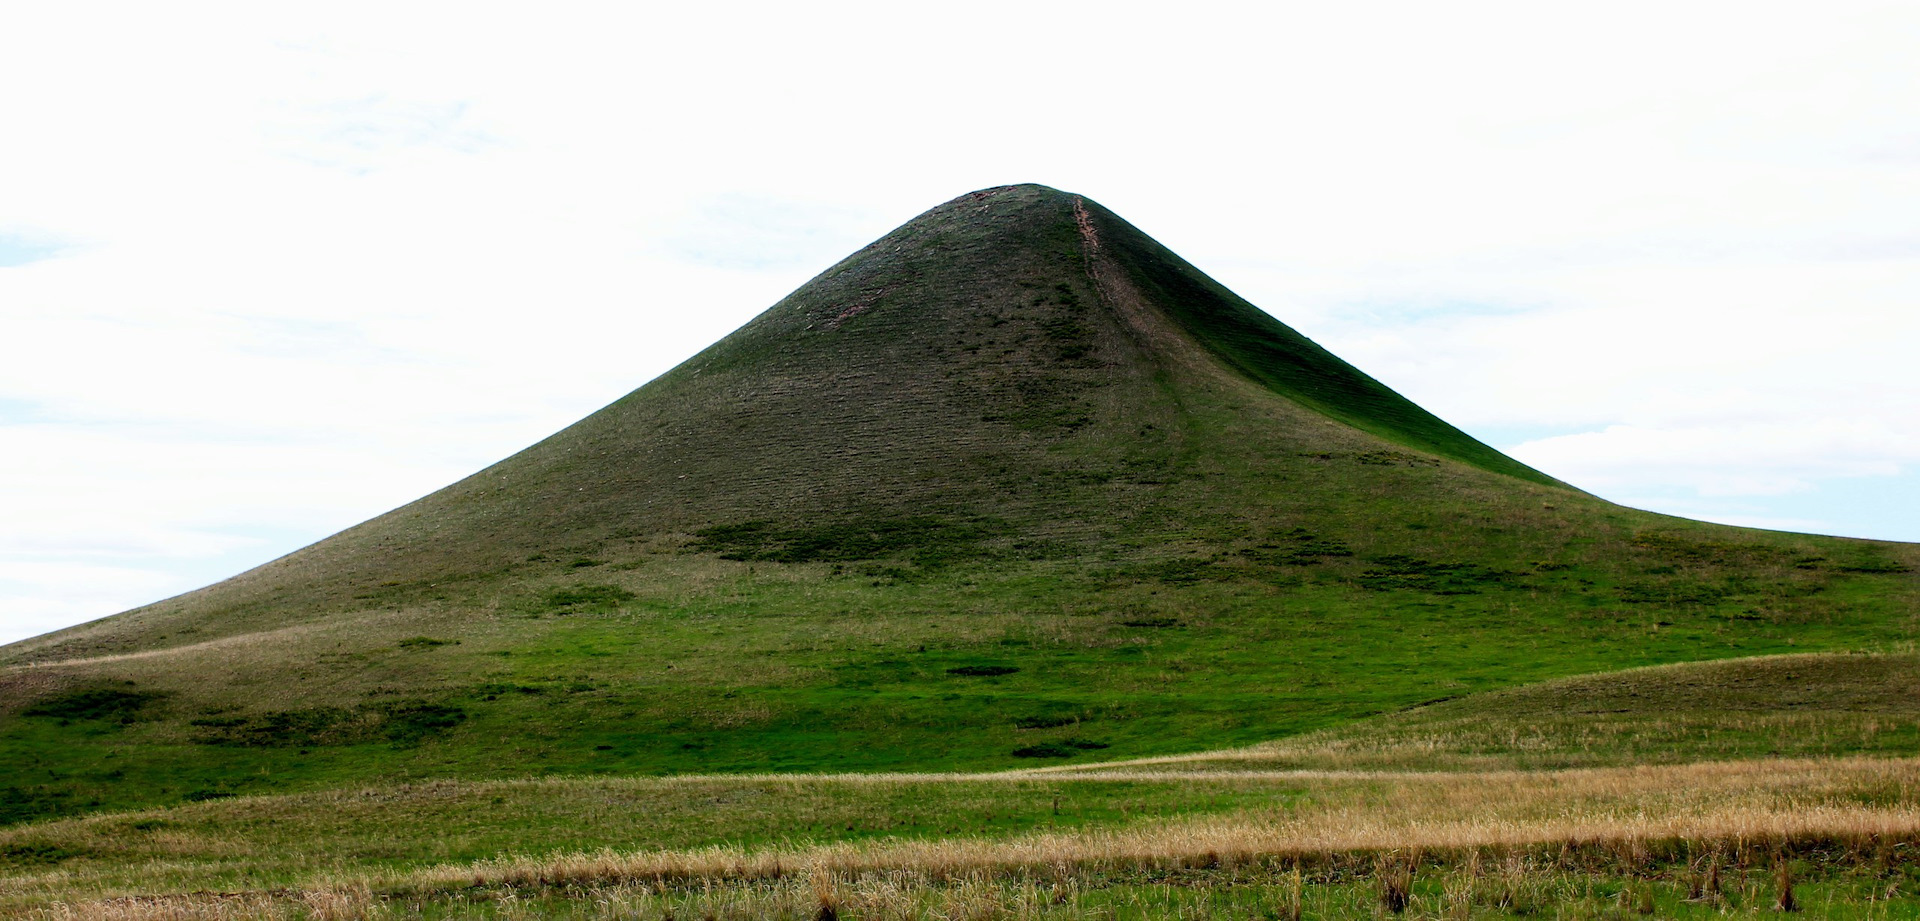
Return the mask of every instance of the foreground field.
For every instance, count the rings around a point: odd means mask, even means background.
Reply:
[[[5,876],[6,913],[25,917],[967,917],[1361,917],[1399,906],[1425,916],[1589,916],[1603,912],[1721,913],[1771,909],[1787,886],[1799,904],[1842,917],[1915,917],[1920,886],[1920,760],[1859,758],[1757,761],[1539,772],[1381,773],[1237,772],[1116,774],[781,777],[442,785],[371,795],[280,797],[41,825],[6,833],[7,854],[67,849],[89,855]],[[520,814],[527,841],[541,840],[524,810],[535,803],[581,820],[564,834],[484,860],[423,861],[412,844],[496,806],[501,819]],[[716,820],[698,831],[671,815],[699,803],[758,800],[755,808],[712,810]],[[916,814],[936,827],[847,830],[856,823]],[[550,846],[567,838],[626,841],[620,849]],[[989,827],[937,827],[971,817]]]
[[[1444,701],[1274,743],[1213,753],[981,773],[768,774],[428,782],[209,800],[175,807],[46,821],[0,830],[0,916],[43,918],[351,917],[954,918],[1364,917],[1401,906],[1419,916],[1725,915],[1773,910],[1786,886],[1806,909],[1839,917],[1915,917],[1920,903],[1920,761],[1913,757],[1920,714],[1920,655],[1803,654],[1626,670]]]

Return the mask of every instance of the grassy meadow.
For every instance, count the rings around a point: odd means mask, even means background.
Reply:
[[[876,775],[537,781],[263,798],[31,826],[0,837],[5,854],[47,854],[45,865],[8,872],[0,912],[23,917],[557,917],[822,917],[876,918],[1351,917],[1409,913],[1416,917],[1643,914],[1758,912],[1778,906],[1783,879],[1800,904],[1834,917],[1911,916],[1920,875],[1920,811],[1912,796],[1920,761],[1852,758],[1541,771],[1423,773],[1279,772],[1017,775]],[[444,832],[454,850],[432,854],[417,842]],[[712,815],[711,828],[689,829],[686,812]],[[511,849],[487,858],[459,855],[498,847],[506,835]]]
[[[1920,909],[1912,894],[1920,878],[1920,763],[1911,752],[1859,756],[1868,722],[1910,734],[1920,655],[1800,655],[1643,669],[1466,697],[1279,742],[1213,753],[988,772],[574,777],[420,783],[216,799],[180,806],[39,822],[0,831],[0,917],[105,917],[819,917],[822,903],[846,918],[1126,918],[1379,916],[1406,875],[1405,912],[1415,917],[1637,916],[1755,914],[1776,908],[1783,869],[1799,905],[1826,917],[1908,917]],[[1733,761],[1716,756],[1780,739],[1786,725],[1801,748]],[[1760,693],[1790,675],[1800,683],[1792,696]],[[1594,732],[1580,713],[1609,713],[1609,729]],[[1653,743],[1675,745],[1658,760],[1646,756]]]

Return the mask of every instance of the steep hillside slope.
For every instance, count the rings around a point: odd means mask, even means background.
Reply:
[[[1243,745],[1453,695],[1605,669],[1772,652],[1886,646],[1914,639],[1916,547],[1708,526],[1612,506],[1500,456],[1258,311],[1096,204],[1041,186],[975,192],[935,208],[831,268],[731,336],[593,416],[453,486],[268,565],[198,592],[0,650],[0,776],[0,820],[120,805],[406,777],[697,771],[1001,767]]]
[[[246,575],[160,605],[9,650],[11,657],[60,658],[155,647],[190,625],[196,638],[284,626],[353,606],[348,594],[397,583],[442,582],[510,572],[540,554],[595,555],[668,536],[768,520],[862,530],[891,545],[1051,542],[1075,551],[1123,536],[1137,511],[1177,494],[1182,514],[1216,514],[1234,498],[1211,490],[1167,490],[1221,448],[1196,432],[1183,390],[1262,387],[1262,439],[1277,447],[1358,454],[1455,461],[1553,486],[1552,481],[1472,440],[1253,307],[1098,205],[1050,189],[1024,185],[973,193],[934,209],[839,263],[730,336],[659,379],[559,434],[460,483]]]

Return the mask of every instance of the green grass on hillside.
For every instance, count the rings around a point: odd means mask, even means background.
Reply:
[[[982,770],[1163,754],[1262,742],[1453,697],[1555,677],[1666,662],[1909,642],[1911,624],[1897,603],[1905,574],[1856,573],[1787,565],[1646,575],[1674,552],[1666,542],[1627,546],[1620,562],[1508,569],[1489,562],[1416,565],[1409,554],[1287,531],[1211,557],[1118,558],[1087,570],[1044,561],[989,570],[967,564],[898,577],[870,564],[733,562],[668,553],[585,569],[555,568],[554,588],[369,618],[298,638],[299,660],[271,637],[135,658],[15,671],[45,686],[33,705],[0,720],[0,808],[8,820],[338,784],[549,773],[611,774],[786,770]],[[1628,601],[1676,577],[1697,602]],[[1902,738],[1888,721],[1879,746]]]
[[[1267,752],[1314,752],[1328,762],[1431,768],[1477,764],[1532,769],[1592,765],[1658,764],[1717,759],[1864,755],[1911,756],[1920,752],[1920,656],[1908,655],[1792,655],[1657,667],[1559,680],[1440,703],[1268,746]]]
[[[1300,770],[1543,770],[1601,766],[1653,765],[1748,758],[1874,756],[1906,757],[1920,752],[1920,657],[1912,653],[1878,654],[1843,653],[1778,655],[1632,669],[1553,680],[1509,689],[1444,699],[1371,718],[1241,749],[1064,768],[1060,770],[1191,771]]]

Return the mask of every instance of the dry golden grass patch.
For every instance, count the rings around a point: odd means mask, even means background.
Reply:
[[[1143,820],[1119,825],[1033,832],[1008,838],[880,839],[863,843],[524,854],[426,868],[319,872],[292,889],[270,893],[48,901],[12,911],[35,919],[372,918],[404,915],[403,905],[455,905],[492,917],[543,917],[548,909],[518,908],[520,898],[602,901],[607,905],[671,910],[676,893],[698,893],[704,911],[719,917],[808,916],[829,903],[841,917],[1072,917],[1048,913],[1095,880],[1187,873],[1287,872],[1276,868],[1339,865],[1351,882],[1383,867],[1410,874],[1420,862],[1454,864],[1438,898],[1450,906],[1501,898],[1499,887],[1548,886],[1534,871],[1574,853],[1602,854],[1619,865],[1638,868],[1705,853],[1762,854],[1835,847],[1869,861],[1920,843],[1920,759],[1775,760],[1557,771],[1406,774],[1242,771],[1196,778],[1172,770],[1151,775],[1208,783],[1281,777],[1312,782],[1306,800],[1212,816]],[[782,783],[874,785],[935,780],[973,784],[1026,783],[1021,775],[845,775],[781,778]],[[719,777],[652,780],[698,795],[723,782]],[[1276,876],[1265,883],[1283,914],[1302,897]],[[35,882],[49,895],[82,882],[51,872]],[[604,914],[582,901],[567,917],[626,917],[610,906]],[[1618,897],[1634,904],[1651,896],[1637,890]]]
[[[1920,777],[1920,762],[1912,759],[1850,759],[1846,760],[1745,762],[1534,773],[1323,776],[1327,783],[1312,806],[1073,831],[1036,833],[1005,839],[890,840],[793,848],[714,848],[627,853],[609,851],[513,857],[333,882],[366,883],[379,890],[579,884],[621,880],[753,880],[821,872],[853,875],[906,870],[941,878],[990,871],[1082,866],[1104,870],[1191,866],[1363,851],[1521,848],[1553,843],[1576,845],[1662,841],[1781,842],[1810,837],[1851,839],[1902,838],[1920,834],[1920,803],[1912,796]]]

